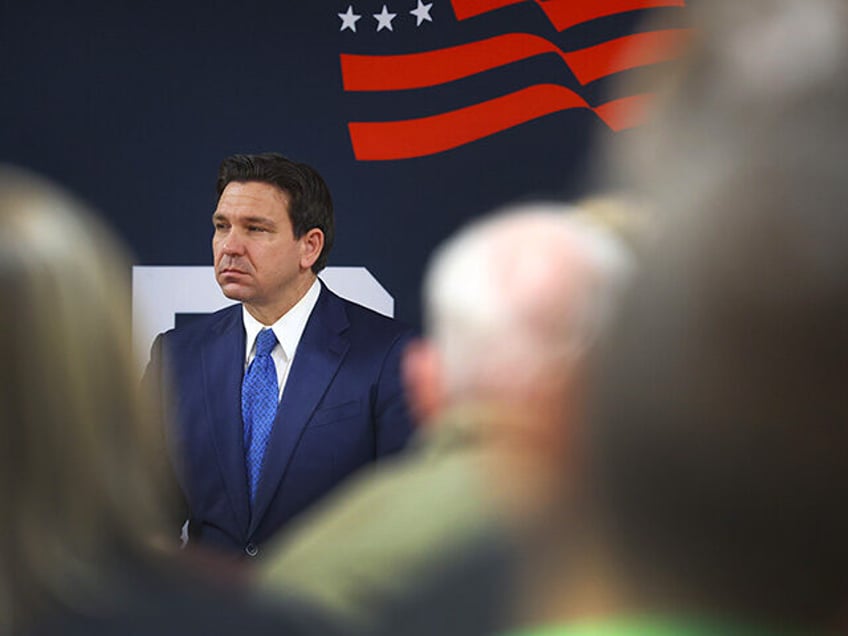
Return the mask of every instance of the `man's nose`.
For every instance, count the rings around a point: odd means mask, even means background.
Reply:
[[[239,232],[235,231],[230,231],[224,239],[222,240],[221,247],[223,253],[229,255],[239,255],[244,253],[244,241]]]

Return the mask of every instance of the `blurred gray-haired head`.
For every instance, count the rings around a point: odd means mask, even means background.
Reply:
[[[437,249],[431,260],[424,283],[425,328],[442,357],[446,392],[452,396],[477,394],[481,391],[520,391],[553,371],[559,372],[578,359],[595,340],[611,312],[613,299],[630,266],[626,252],[614,237],[587,220],[574,215],[576,208],[560,204],[540,203],[508,208],[467,226]]]

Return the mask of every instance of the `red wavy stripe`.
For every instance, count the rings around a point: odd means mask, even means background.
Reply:
[[[477,42],[421,53],[381,56],[340,54],[343,85],[346,91],[385,91],[428,87],[446,83],[521,60],[548,53],[556,54],[571,68],[580,83],[584,84],[613,73],[670,59],[680,52],[690,31],[683,29],[647,32],[623,37],[588,48],[566,53],[544,38],[530,34],[516,33],[501,35]]]
[[[606,125],[615,132],[638,126],[646,121],[654,97],[649,94],[642,94],[616,99],[596,107],[593,110]]]
[[[563,31],[573,26],[606,16],[642,9],[677,6],[685,6],[685,0],[535,0],[558,31]],[[463,0],[454,0],[455,10],[457,4]]]
[[[566,61],[582,85],[614,73],[671,59],[679,55],[691,35],[691,29],[671,29],[633,34],[565,54]]]
[[[555,53],[565,60],[563,52],[552,43],[541,37],[528,34],[515,33],[496,36],[485,40],[421,53],[379,56],[344,54],[340,55],[343,84],[345,91],[375,91],[407,89],[434,86],[469,76],[523,59],[546,53]]]
[[[462,20],[507,6],[526,1],[524,0],[451,0],[457,20]]]
[[[535,0],[558,31],[562,31],[576,25],[606,16],[637,10],[662,7],[685,6],[685,0]],[[507,6],[519,3],[526,0],[451,0],[457,20],[463,20]]]
[[[574,92],[562,86],[550,84],[541,84],[474,105],[434,116],[408,120],[385,122],[350,122],[348,125],[356,160],[384,160],[403,159],[434,154],[460,146],[555,112],[576,108],[590,108],[584,99]]]

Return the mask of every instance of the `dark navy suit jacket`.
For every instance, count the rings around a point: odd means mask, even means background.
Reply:
[[[401,354],[411,335],[410,330],[397,322],[335,295],[324,286],[300,340],[278,409],[252,510],[249,501],[244,457],[240,395],[244,370],[245,340],[241,305],[234,305],[156,337],[145,379],[162,393],[169,440],[178,479],[187,504],[190,540],[213,547],[256,554],[262,542],[357,468],[402,448],[412,429],[399,373]]]

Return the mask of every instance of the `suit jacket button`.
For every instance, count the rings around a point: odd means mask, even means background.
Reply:
[[[244,550],[247,555],[251,557],[255,557],[258,553],[258,548],[254,543],[249,543],[245,546]]]

